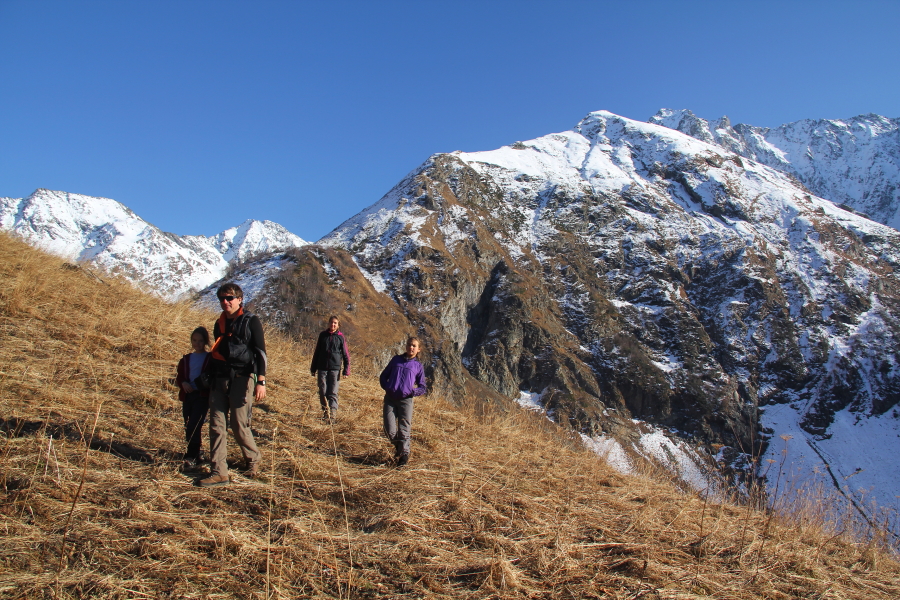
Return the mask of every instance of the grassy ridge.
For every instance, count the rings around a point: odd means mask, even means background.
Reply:
[[[374,373],[358,373],[341,383],[342,416],[333,428],[321,423],[308,358],[289,340],[270,333],[269,398],[254,410],[253,422],[264,457],[264,478],[250,481],[235,473],[231,486],[203,491],[177,471],[183,444],[180,410],[170,378],[196,324],[211,326],[215,315],[171,304],[0,235],[0,430],[3,434],[0,473],[0,598],[900,598],[899,565],[875,543],[856,544],[817,525],[790,523],[742,506],[707,503],[664,482],[618,474],[539,415],[488,412],[475,399],[461,408],[432,395],[417,402],[411,467],[399,471],[390,467],[390,447],[380,433],[380,393]],[[241,458],[231,442],[231,461]]]

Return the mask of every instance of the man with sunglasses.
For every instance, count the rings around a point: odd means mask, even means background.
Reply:
[[[256,445],[250,426],[250,413],[253,401],[260,401],[266,397],[265,379],[267,363],[263,330],[259,317],[243,310],[243,292],[236,283],[227,283],[218,288],[217,295],[223,310],[214,327],[214,344],[211,350],[210,368],[212,375],[210,394],[210,439],[211,473],[208,477],[195,480],[195,485],[202,487],[214,487],[229,483],[227,456],[227,431],[229,420],[235,440],[241,448],[245,461],[245,476],[252,478],[257,476],[261,455]]]

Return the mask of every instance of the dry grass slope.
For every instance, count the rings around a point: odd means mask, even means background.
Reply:
[[[186,305],[174,305],[41,253],[7,237],[0,237],[0,427],[3,433],[0,467],[0,598],[900,598],[898,563],[874,544],[859,545],[815,527],[790,524],[741,506],[711,504],[662,482],[621,476],[539,416],[488,412],[476,402],[459,408],[433,396],[417,402],[412,463],[405,471],[390,468],[388,446],[380,434],[380,393],[373,373],[359,373],[344,382],[342,418],[333,429],[320,422],[308,361],[291,341],[271,335],[270,397],[254,411],[254,424],[265,460],[265,477],[250,481],[236,474],[230,486],[209,490],[195,488],[178,470],[182,439],[179,407],[169,381],[193,326],[212,323],[214,315],[197,313]]]

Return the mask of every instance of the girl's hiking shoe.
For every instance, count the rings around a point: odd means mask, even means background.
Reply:
[[[216,475],[214,474],[202,479],[197,478],[194,482],[194,485],[200,487],[213,487],[227,485],[229,482],[229,475]]]
[[[399,468],[404,466],[408,464],[409,458],[409,454],[407,453],[402,453],[397,457],[397,461],[396,466]]]

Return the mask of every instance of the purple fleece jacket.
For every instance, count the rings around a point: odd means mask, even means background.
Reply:
[[[386,392],[388,397],[397,400],[404,398],[423,395],[427,390],[424,369],[421,363],[415,359],[408,358],[404,353],[393,357],[380,376],[380,385]]]

